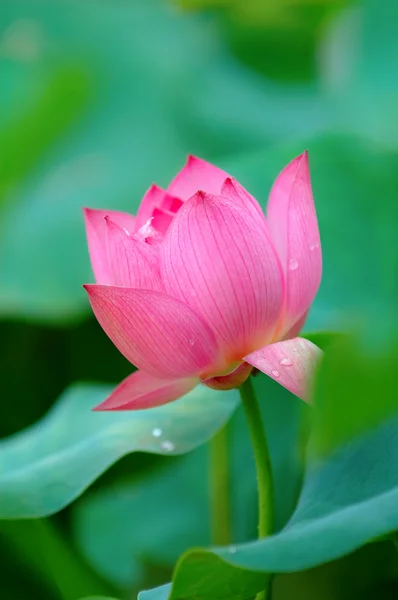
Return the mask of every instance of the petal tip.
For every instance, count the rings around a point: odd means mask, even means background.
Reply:
[[[95,284],[83,284],[83,286],[82,286],[88,294],[89,296],[93,296],[95,294],[95,290],[98,286]]]
[[[309,161],[309,153],[307,149],[305,149],[302,153],[292,160],[291,164],[297,165],[298,172],[301,168],[308,169]]]
[[[199,158],[191,154],[190,153],[187,157],[186,164],[187,166],[190,165],[195,162],[200,160]]]

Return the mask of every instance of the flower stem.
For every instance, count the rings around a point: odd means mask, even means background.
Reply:
[[[252,376],[248,376],[250,377],[240,386],[239,390],[249,429],[255,459],[258,489],[258,537],[262,538],[272,534],[274,516],[273,511],[273,491],[272,472],[267,440],[260,409],[252,381]],[[269,586],[272,579],[268,576],[267,586],[265,590],[261,592],[256,596],[256,600],[266,600],[269,596]]]
[[[211,519],[211,527],[212,543],[219,546],[231,544],[230,518],[229,489],[228,450],[228,444],[227,427],[225,426],[217,432],[210,442],[210,497]]]

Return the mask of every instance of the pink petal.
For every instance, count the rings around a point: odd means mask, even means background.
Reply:
[[[145,225],[152,216],[155,208],[160,208],[167,210],[177,211],[182,204],[181,200],[167,192],[155,184],[153,184],[145,194],[138,209],[137,218],[136,229],[138,229]]]
[[[130,232],[134,231],[135,223],[135,217],[126,213],[115,211],[99,210],[84,208],[83,210],[84,214],[87,238],[91,262],[96,282],[103,284],[112,284],[112,277],[109,266],[107,247],[107,229],[105,219],[108,215],[116,224]]]
[[[227,178],[223,184],[221,194],[223,196],[241,204],[247,208],[256,217],[260,217],[265,220],[265,216],[263,212],[261,207],[255,198],[244,189],[235,179],[231,178]]]
[[[153,215],[151,224],[156,231],[164,236],[171,222],[175,216],[175,213],[165,210],[158,208],[154,208]]]
[[[252,365],[248,364],[247,362],[243,362],[230,373],[226,375],[217,376],[205,379],[202,380],[202,383],[209,387],[213,389],[226,391],[240,387],[244,383],[251,373],[253,369]]]
[[[136,371],[130,375],[120,383],[107,399],[94,409],[98,411],[113,410],[140,410],[162,405],[177,399],[190,391],[200,381],[196,378],[170,379],[166,380],[158,379],[143,371]]]
[[[224,181],[229,176],[226,172],[199,158],[193,156],[189,156],[186,164],[173,180],[168,187],[168,192],[186,200],[193,196],[197,191],[202,190],[207,193],[219,195]]]
[[[227,359],[240,361],[243,356],[271,339],[282,306],[283,290],[282,274],[278,259],[260,219],[256,220],[246,209],[222,197],[209,195],[199,192],[180,209],[170,226],[160,250],[161,270],[166,291],[188,304],[210,324],[223,348]]]
[[[284,335],[283,339],[285,340],[293,338],[298,336],[298,335],[301,331],[302,330],[308,315],[309,311],[306,311],[303,316],[298,319],[288,331]]]
[[[109,264],[112,276],[112,285],[146,289],[158,290],[162,289],[162,281],[160,275],[158,261],[158,253],[155,246],[147,244],[144,239],[140,239],[127,233],[107,217],[105,219],[107,227],[108,243],[108,252]]]
[[[168,193],[165,193],[165,194],[161,203],[160,208],[165,211],[168,211],[172,213],[176,213],[182,206],[183,205],[183,201],[179,198]]]
[[[294,394],[307,402],[309,399],[311,387],[315,370],[323,354],[321,350],[311,342],[303,338],[298,337],[293,339],[288,340],[269,345],[262,348],[245,357],[246,361],[275,380]]]
[[[281,258],[286,280],[286,301],[283,333],[293,325],[304,313],[310,306],[318,290],[322,273],[322,257],[318,225],[311,187],[307,151],[290,163],[277,178],[271,191],[267,209],[267,218],[274,242]]]
[[[200,374],[216,363],[218,356],[218,349],[214,334],[199,315],[186,305],[162,292],[100,285],[85,285],[93,311],[104,331],[124,356],[137,367],[157,377],[183,377]]]

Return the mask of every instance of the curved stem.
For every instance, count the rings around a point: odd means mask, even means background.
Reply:
[[[258,510],[259,516],[258,533],[259,539],[272,534],[274,516],[273,511],[273,491],[272,472],[267,440],[260,409],[252,381],[252,376],[248,376],[250,377],[240,386],[239,390],[249,429],[255,459],[258,489]],[[269,597],[268,590],[271,579],[269,576],[266,589],[257,595],[256,600],[264,600]]]
[[[210,498],[212,543],[215,545],[226,545],[231,544],[229,490],[228,449],[227,427],[226,426],[217,432],[210,442]]]

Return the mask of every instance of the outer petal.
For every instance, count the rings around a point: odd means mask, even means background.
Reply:
[[[313,199],[308,162],[308,155],[307,151],[290,163],[281,173],[276,180],[271,192],[267,209],[267,218],[272,235],[283,264],[286,281],[286,300],[284,324],[282,335],[301,317],[311,304],[317,292],[321,280],[322,268],[322,256],[317,218]]]
[[[265,216],[260,205],[255,198],[240,185],[235,179],[231,178],[227,178],[224,182],[222,188],[221,195],[243,205],[247,209],[252,212],[254,217],[259,217],[265,220]]]
[[[218,357],[218,349],[214,334],[202,319],[191,308],[161,292],[109,286],[85,285],[92,308],[102,328],[123,355],[137,367],[159,378],[169,378],[193,376],[207,371],[211,365],[215,364]]]
[[[122,381],[105,401],[95,408],[95,410],[137,410],[155,407],[175,400],[189,392],[200,381],[196,378],[172,379],[164,380],[156,378],[149,374],[143,371],[136,371]]]
[[[255,220],[246,209],[220,196],[212,196],[199,192],[182,207],[171,224],[160,250],[161,271],[166,291],[187,303],[211,325],[223,349],[228,361],[240,361],[245,354],[267,343],[272,337],[281,308],[283,295],[282,274],[277,256],[259,220]]]
[[[158,260],[158,253],[155,246],[147,244],[145,240],[128,234],[106,216],[105,221],[107,226],[108,244],[108,252],[109,264],[111,271],[113,285],[137,288],[158,290],[162,289],[162,281],[160,276]]]
[[[294,394],[308,402],[314,372],[319,361],[323,354],[321,350],[311,342],[303,338],[295,338],[266,346],[244,358],[246,361],[278,382]]]
[[[219,195],[224,181],[230,176],[224,171],[201,159],[190,155],[185,166],[177,175],[173,180],[168,187],[168,192],[186,200],[193,196],[197,192],[201,190],[207,193]]]
[[[181,200],[167,192],[155,184],[153,184],[144,195],[138,210],[136,221],[136,229],[140,228],[146,224],[148,220],[152,218],[154,209],[157,207],[166,210],[176,211],[182,204]]]
[[[108,215],[116,224],[130,232],[134,231],[135,225],[135,218],[131,215],[126,213],[115,211],[99,210],[83,208],[89,250],[92,267],[97,284],[112,284],[112,277],[109,266],[107,248],[107,229],[105,219]]]

